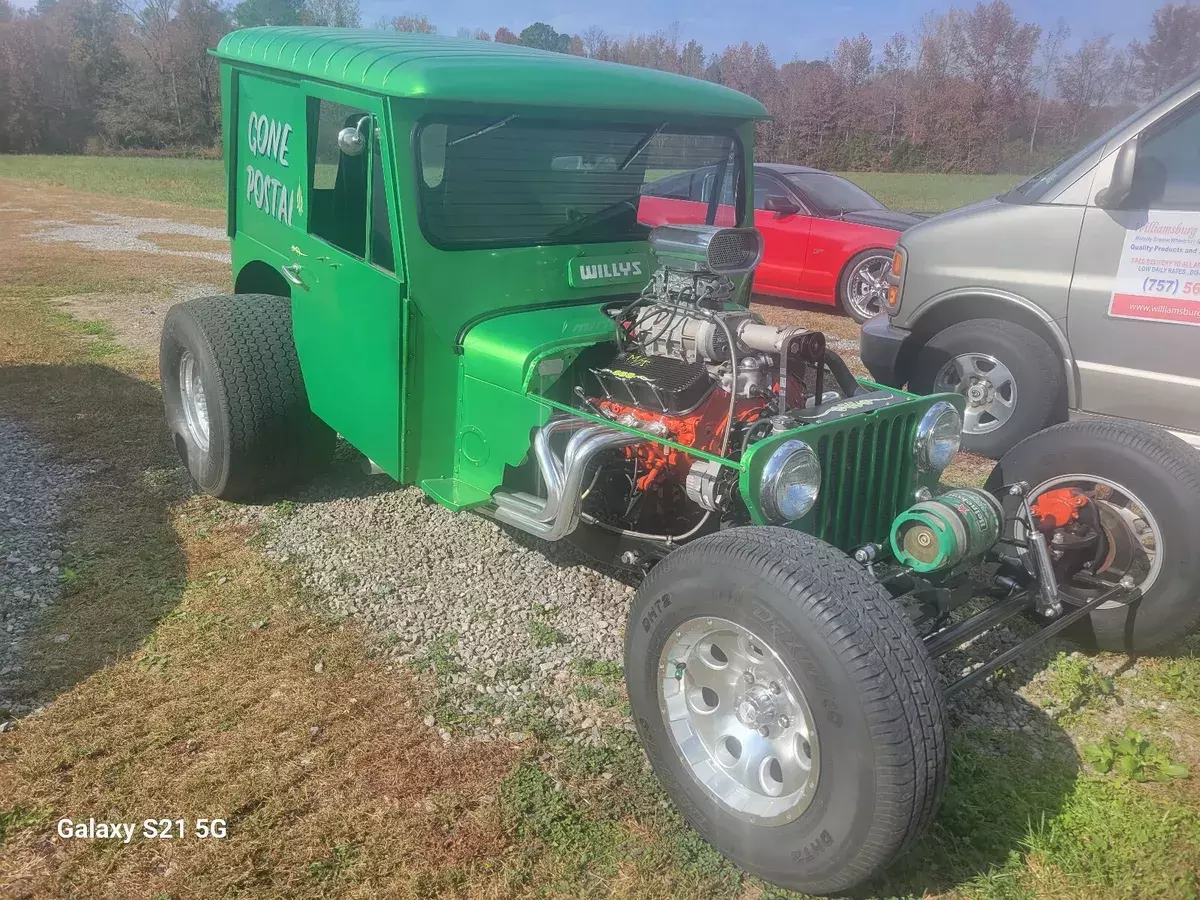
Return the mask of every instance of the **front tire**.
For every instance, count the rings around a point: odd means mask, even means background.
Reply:
[[[1022,481],[1029,483],[1031,505],[1042,492],[1074,486],[1092,495],[1092,504],[1099,506],[1109,554],[1096,573],[1103,580],[1115,582],[1127,573],[1144,589],[1142,598],[1132,603],[1103,604],[1068,634],[1083,644],[1114,652],[1146,653],[1186,636],[1200,623],[1200,556],[1193,547],[1194,536],[1200,533],[1200,454],[1180,439],[1156,428],[1132,423],[1095,420],[1078,420],[1058,425],[1027,438],[1002,457],[985,486],[998,494],[1004,485]],[[1068,602],[1084,603],[1089,595],[1070,583],[1059,585]],[[1005,498],[1006,507],[1014,507],[1013,498]]]
[[[1046,341],[1025,327],[1001,319],[976,319],[955,324],[936,334],[919,350],[910,381],[916,393],[959,392],[968,399],[961,445],[965,450],[996,459],[1025,438],[1052,423],[1061,415],[1064,380],[1062,363]]]
[[[251,502],[310,477],[329,463],[333,452],[336,434],[310,411],[292,333],[290,298],[271,295],[206,296],[173,306],[166,315],[160,347],[160,375],[166,415],[177,449],[195,483],[205,492],[220,499]]]
[[[843,311],[861,325],[885,309],[888,286],[887,277],[892,265],[893,251],[880,248],[873,248],[858,253],[846,264],[838,281],[838,299]]]
[[[847,890],[879,873],[923,832],[936,812],[946,779],[947,749],[943,703],[929,657],[907,621],[885,590],[842,553],[811,536],[783,528],[736,528],[698,540],[671,554],[652,571],[635,596],[626,633],[625,672],[637,729],[656,774],[689,823],[734,863],[765,880],[790,889],[819,894]]]

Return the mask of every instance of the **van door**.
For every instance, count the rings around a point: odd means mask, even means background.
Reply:
[[[315,413],[389,474],[399,480],[402,470],[401,426],[402,284],[396,216],[394,166],[386,111],[380,99],[324,86],[306,84],[308,137],[307,228],[291,248],[292,261],[283,271],[292,285],[294,334],[311,405]]]
[[[1078,366],[1080,385],[1079,405],[1085,410],[1157,423],[1171,429],[1200,433],[1200,96],[1168,113],[1140,133],[1133,192],[1120,211],[1095,207],[1094,194],[1107,185],[1111,159],[1101,162],[1082,228],[1068,304],[1068,338]]]

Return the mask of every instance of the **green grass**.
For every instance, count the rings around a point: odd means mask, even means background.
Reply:
[[[0,155],[0,178],[10,178],[88,192],[171,202],[210,209],[222,209],[225,205],[224,168],[220,160],[122,157]],[[995,195],[1016,184],[1024,176],[1007,174],[993,176],[854,172],[844,174],[891,207],[903,210],[939,212]]]
[[[225,208],[224,168],[221,160],[120,157],[68,156],[0,155],[0,177],[94,193],[170,202],[188,206],[216,209]]]
[[[994,196],[1008,190],[1027,176],[1017,174],[977,175],[906,173],[848,172],[840,174],[856,183],[892,209],[920,212],[941,212]]]

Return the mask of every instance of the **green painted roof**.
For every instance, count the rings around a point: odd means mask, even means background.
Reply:
[[[260,27],[231,32],[221,40],[214,55],[226,60],[261,66],[396,97],[520,105],[662,112],[739,119],[767,118],[766,108],[755,99],[724,86],[669,73],[599,61],[508,44],[389,31],[318,28]]]

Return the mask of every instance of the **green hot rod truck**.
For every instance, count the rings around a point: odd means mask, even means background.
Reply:
[[[1067,423],[1024,440],[999,462],[985,489],[940,490],[939,478],[958,450],[963,401],[958,395],[919,397],[855,379],[818,332],[767,325],[748,308],[751,277],[763,244],[753,224],[752,136],[766,109],[737,91],[679,76],[515,47],[417,35],[269,27],[231,33],[219,43],[234,293],[176,305],[165,321],[160,366],[168,424],[194,481],[213,496],[245,501],[286,488],[322,468],[340,435],[382,471],[454,510],[472,510],[546,541],[571,540],[595,557],[644,575],[626,626],[625,673],[636,726],[655,772],[693,827],[739,865],[771,882],[814,893],[841,891],[872,877],[911,844],[935,815],[948,767],[944,696],[979,680],[1031,645],[1064,628],[1100,647],[1145,651],[1186,633],[1200,616],[1200,557],[1189,546],[1200,529],[1200,465],[1173,436],[1109,423]],[[1044,626],[956,683],[941,685],[932,658],[1019,613]],[[690,171],[696,183],[683,198],[662,197],[662,180]],[[639,197],[653,192],[661,219],[653,230],[639,219]]]

